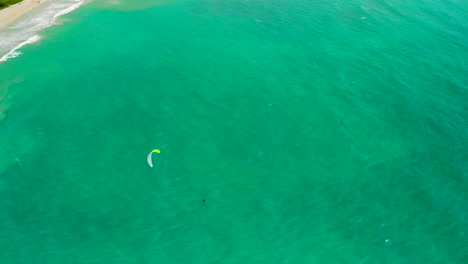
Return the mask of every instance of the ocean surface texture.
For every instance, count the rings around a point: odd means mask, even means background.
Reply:
[[[383,0],[379,1],[265,0],[203,0],[129,1],[104,0],[87,4],[59,18],[54,25],[39,32],[39,39],[16,50],[22,52],[0,64],[0,264],[240,264],[326,264],[330,263],[391,264],[467,264],[468,252],[468,2],[459,0]],[[154,168],[147,165],[146,155],[156,147],[162,151],[153,155]],[[5,36],[13,34],[11,28],[0,33],[2,43],[15,47]],[[81,2],[67,0],[57,11]],[[49,21],[58,13],[48,13]],[[30,32],[23,40],[36,35]]]

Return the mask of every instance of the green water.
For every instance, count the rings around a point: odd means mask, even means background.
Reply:
[[[103,2],[91,3],[65,16],[66,22],[41,32],[43,39],[20,49],[24,54],[0,65],[0,263],[87,263],[426,263],[465,263],[468,259],[468,187],[467,176],[468,144],[467,3],[462,1],[383,1],[229,0],[139,1],[113,5]],[[146,155],[156,147],[162,152],[154,155],[154,169],[146,164]]]

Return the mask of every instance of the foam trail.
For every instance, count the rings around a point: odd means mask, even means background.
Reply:
[[[80,2],[79,2],[59,12],[54,16],[54,20],[59,17],[63,15],[71,12],[81,6],[84,2],[84,1]]]
[[[29,39],[19,44],[9,52],[7,54],[0,58],[0,62],[4,62],[8,60],[9,59],[14,58],[22,54],[21,52],[17,51],[19,49],[25,45],[28,44],[33,43],[39,40],[40,38],[39,34],[34,36],[30,37]]]

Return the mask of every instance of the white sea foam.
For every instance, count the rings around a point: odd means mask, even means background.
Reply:
[[[28,44],[38,41],[40,38],[40,36],[38,35],[34,35],[25,41],[19,44],[15,47],[8,53],[2,57],[0,58],[0,62],[3,62],[8,60],[9,59],[14,58],[22,54],[21,52],[17,51],[19,49],[25,45]]]
[[[39,40],[40,38],[36,33],[42,30],[53,25],[56,19],[61,16],[71,12],[81,6],[85,2],[82,0],[51,0],[38,7],[37,9],[27,14],[22,18],[11,26],[1,31],[0,32],[0,57],[0,63],[16,57],[22,54],[19,50],[21,48],[25,45]]]
[[[85,1],[80,1],[82,2],[79,2],[61,11],[54,16],[54,20],[60,16],[64,15],[71,12],[81,6],[84,2]]]

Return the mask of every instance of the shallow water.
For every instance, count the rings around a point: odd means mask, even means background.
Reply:
[[[0,64],[0,236],[0,263],[447,263],[464,263],[467,258],[467,87],[467,3],[454,1],[353,1],[341,1],[269,0],[191,0],[168,2],[125,2],[121,6],[100,2],[90,3],[63,17],[68,21],[41,32],[42,40],[21,48],[22,55]],[[153,169],[146,162],[146,155],[155,147],[162,151],[153,158]]]

